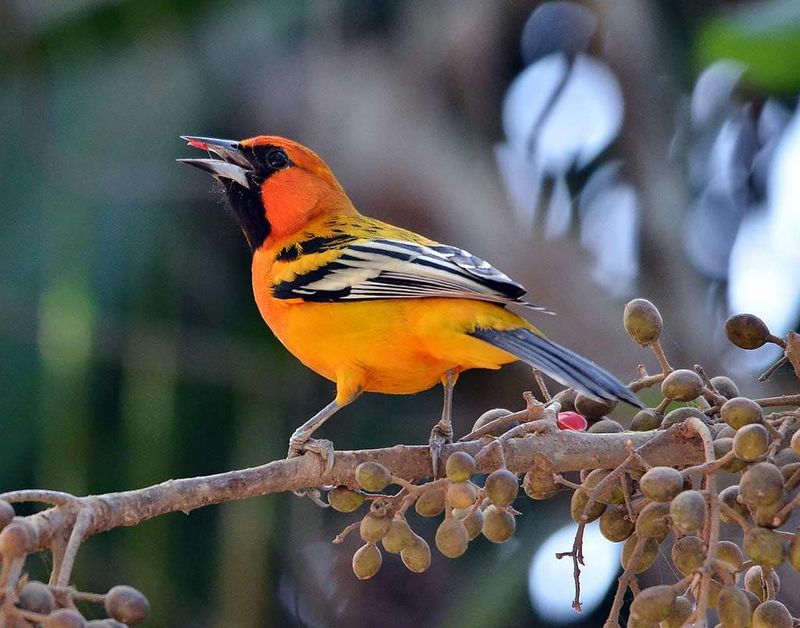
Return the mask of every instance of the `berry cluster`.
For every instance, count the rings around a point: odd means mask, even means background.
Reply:
[[[634,628],[673,627],[704,622],[709,609],[715,609],[721,627],[790,628],[798,623],[778,598],[781,582],[774,570],[785,562],[800,572],[800,533],[781,529],[800,502],[800,395],[757,399],[742,396],[736,384],[726,376],[708,377],[700,365],[690,369],[672,369],[659,343],[664,323],[658,310],[648,300],[637,299],[625,306],[624,327],[634,341],[653,350],[662,370],[652,375],[640,366],[640,378],[630,384],[633,391],[660,386],[661,399],[655,406],[638,412],[627,427],[608,416],[616,404],[593,400],[568,388],[551,397],[538,378],[554,427],[591,433],[601,440],[606,434],[647,432],[649,438],[637,448],[627,441],[628,457],[614,469],[585,469],[575,481],[555,472],[547,455],[537,455],[522,481],[523,492],[533,499],[546,499],[565,489],[572,489],[571,515],[579,527],[572,551],[559,555],[573,557],[576,582],[575,608],[579,609],[579,575],[583,564],[582,539],[585,526],[597,521],[602,535],[611,542],[622,543],[623,572],[606,628],[618,626],[627,589],[634,593],[627,625]],[[333,509],[350,513],[369,501],[369,513],[337,537],[337,542],[357,527],[364,543],[353,556],[353,571],[360,580],[374,576],[381,567],[382,550],[399,555],[408,569],[417,572],[428,569],[432,556],[427,542],[413,531],[405,516],[412,504],[421,517],[445,515],[435,534],[435,546],[445,557],[456,558],[465,553],[471,540],[480,535],[499,544],[514,534],[519,477],[507,469],[500,453],[500,466],[481,482],[472,482],[483,453],[511,437],[534,438],[544,429],[528,429],[505,410],[491,410],[480,418],[471,432],[485,445],[476,457],[457,449],[446,458],[446,477],[412,485],[375,462],[362,462],[355,471],[356,487],[338,486],[327,495]],[[648,448],[674,433],[701,441],[705,459],[694,465],[677,459],[672,466],[653,466],[648,461]],[[786,341],[771,334],[762,321],[751,315],[738,315],[726,322],[727,337],[740,348],[755,349],[771,341],[790,353]],[[654,564],[663,545],[671,541],[670,557],[679,581],[640,589],[635,578]],[[401,487],[393,495],[384,492],[391,484]]]
[[[341,512],[354,512],[369,498],[371,511],[357,524],[364,544],[353,554],[353,570],[358,579],[369,579],[377,573],[382,563],[382,555],[377,543],[388,553],[399,554],[404,565],[412,572],[423,572],[431,565],[431,551],[427,541],[413,532],[404,515],[411,504],[421,517],[435,517],[444,513],[444,517],[435,534],[435,545],[439,552],[449,558],[457,558],[466,552],[469,542],[481,534],[492,542],[501,543],[512,537],[515,530],[515,515],[520,514],[511,507],[519,489],[517,476],[506,469],[499,469],[488,475],[482,488],[470,481],[476,470],[476,460],[467,452],[455,452],[446,459],[446,477],[420,485],[414,485],[394,476],[381,464],[374,462],[362,462],[355,471],[356,481],[362,490],[357,491],[341,486],[329,491],[328,498],[331,507]],[[392,484],[400,485],[400,491],[392,496],[377,494]],[[344,533],[336,539],[343,540]]]
[[[10,592],[12,605],[4,605],[6,625],[18,628],[37,626],[44,628],[120,628],[141,623],[148,617],[150,609],[148,600],[139,590],[126,585],[117,585],[104,594],[83,593],[70,587],[51,586],[22,576],[18,581],[14,590]],[[21,564],[33,545],[34,530],[25,518],[17,517],[11,504],[0,499],[0,553],[5,564]],[[80,602],[104,605],[108,618],[104,619],[86,620],[76,606]]]

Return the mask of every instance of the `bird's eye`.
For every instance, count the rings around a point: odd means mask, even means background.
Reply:
[[[285,151],[281,149],[274,149],[267,154],[266,159],[267,164],[272,168],[277,170],[286,167],[289,163],[289,158]]]

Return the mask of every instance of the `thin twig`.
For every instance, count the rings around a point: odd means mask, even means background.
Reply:
[[[622,608],[625,593],[631,582],[635,577],[635,568],[638,564],[646,544],[649,539],[644,537],[639,537],[628,560],[627,566],[618,580],[618,584],[613,603],[607,619],[603,628],[617,628],[619,625],[619,614]]]
[[[534,379],[545,401],[546,402],[550,402],[552,398],[547,388],[541,372],[534,367],[533,372]]]
[[[61,561],[60,568],[55,580],[55,585],[59,587],[65,587],[69,584],[69,580],[78,550],[87,533],[90,528],[92,521],[92,512],[89,510],[81,510],[78,514],[71,532],[67,546]]]
[[[660,340],[657,340],[650,344],[650,347],[655,354],[664,375],[671,373],[673,370],[668,361],[661,345]]]
[[[768,380],[775,372],[785,364],[789,363],[789,358],[785,355],[776,361],[761,374],[758,378],[758,382],[764,382]]]
[[[582,605],[580,599],[580,565],[584,564],[582,551],[583,539],[583,535],[586,523],[582,521],[578,523],[578,527],[574,538],[572,550],[568,552],[555,553],[556,558],[560,560],[566,556],[570,556],[573,563],[573,574],[575,595],[572,604],[572,608],[577,612],[582,612]]]

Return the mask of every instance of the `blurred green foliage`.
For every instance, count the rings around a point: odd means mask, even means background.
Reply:
[[[800,75],[796,70],[800,62],[800,3],[780,0],[770,0],[765,2],[743,3],[736,9],[712,18],[702,25],[696,43],[698,66],[702,68],[716,61],[725,59],[738,61],[746,67],[745,78],[750,87],[762,90],[795,95],[800,87]]]

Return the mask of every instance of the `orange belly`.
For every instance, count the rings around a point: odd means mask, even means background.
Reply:
[[[382,300],[340,303],[320,303],[273,299],[265,282],[254,282],[255,297],[264,320],[287,349],[312,370],[337,383],[337,400],[346,400],[358,390],[396,394],[416,393],[436,385],[447,371],[454,369],[458,372],[472,368],[497,368],[517,358],[467,334],[478,326],[502,329],[532,326],[515,314],[498,305],[474,300],[437,298]]]

